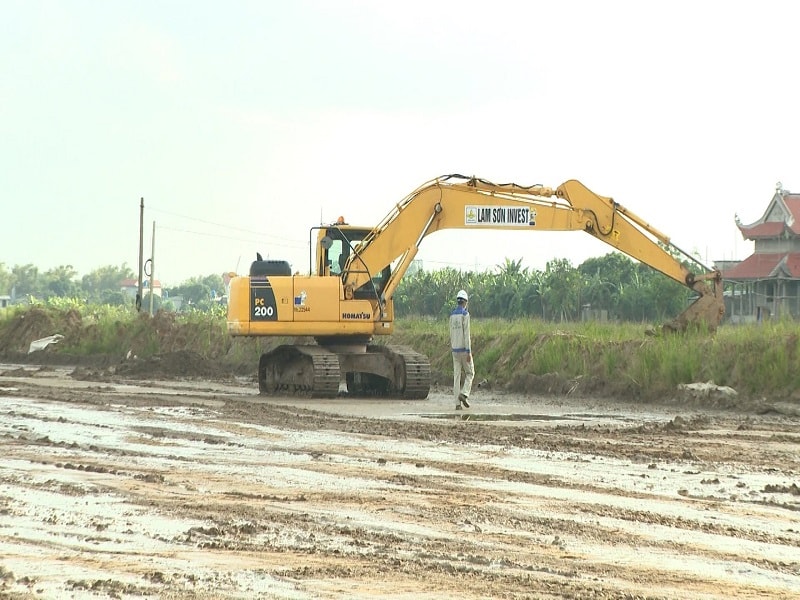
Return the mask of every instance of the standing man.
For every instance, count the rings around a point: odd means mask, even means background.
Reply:
[[[454,371],[454,395],[457,395],[456,411],[471,407],[468,400],[474,376],[474,370],[471,349],[470,318],[467,308],[468,296],[466,290],[459,290],[456,297],[457,305],[450,314],[450,337]],[[463,370],[464,376],[463,385],[461,379]]]

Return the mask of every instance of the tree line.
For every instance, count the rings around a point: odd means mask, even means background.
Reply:
[[[590,258],[575,268],[568,259],[555,259],[547,263],[544,271],[522,267],[522,260],[507,260],[492,271],[462,271],[449,268],[432,271],[421,269],[406,274],[395,292],[395,312],[397,316],[427,316],[439,318],[446,316],[452,307],[456,291],[463,288],[470,292],[470,311],[475,317],[500,318],[538,318],[550,321],[580,321],[585,311],[602,312],[610,319],[641,322],[658,322],[674,317],[684,309],[692,296],[691,291],[657,271],[618,252],[612,252],[601,257]],[[46,300],[55,297],[77,298],[89,303],[117,305],[133,304],[134,299],[121,291],[121,281],[135,278],[133,270],[126,265],[101,267],[81,277],[69,264],[41,272],[33,265],[15,266],[9,270],[0,262],[0,295],[11,295],[18,299],[30,297]],[[195,277],[168,289],[163,298],[154,297],[155,308],[172,309],[170,298],[181,297],[184,304],[203,310],[218,305],[217,298],[225,293],[221,274]],[[146,294],[142,306],[149,306],[149,298]]]
[[[90,303],[122,306],[128,304],[132,305],[136,299],[122,291],[122,281],[137,278],[132,269],[125,263],[119,266],[112,265],[102,266],[81,277],[71,265],[63,265],[42,272],[33,264],[17,265],[9,269],[0,262],[0,295],[9,296],[16,301],[23,301],[31,298],[46,300],[59,297],[77,299]],[[224,283],[221,275],[196,276],[178,285],[168,288],[161,298],[157,295],[153,297],[155,308],[173,308],[174,304],[169,298],[181,297],[183,304],[205,310],[216,303],[215,298],[224,294]],[[146,292],[143,299],[143,306],[149,306],[149,296]]]
[[[395,311],[398,316],[420,316],[445,317],[452,308],[457,290],[466,288],[470,295],[470,313],[476,317],[499,318],[538,318],[549,321],[578,321],[586,311],[595,315],[604,314],[611,320],[642,322],[659,322],[673,318],[686,307],[693,295],[689,289],[648,266],[635,261],[620,253],[613,252],[601,257],[588,259],[575,268],[568,259],[556,259],[548,262],[543,271],[522,267],[522,260],[507,260],[493,272],[464,272],[449,268],[430,272],[419,270],[405,277],[398,287],[395,297]]]

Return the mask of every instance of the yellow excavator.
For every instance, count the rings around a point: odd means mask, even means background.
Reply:
[[[612,199],[595,194],[578,181],[570,179],[555,189],[539,185],[496,184],[473,177],[446,175],[422,185],[398,203],[376,227],[357,227],[340,220],[330,225],[311,228],[310,238],[316,237],[316,269],[309,258],[309,274],[293,274],[287,261],[257,259],[251,265],[249,275],[235,277],[230,281],[227,327],[232,336],[297,336],[316,343],[283,344],[261,356],[258,368],[259,391],[267,395],[298,395],[319,398],[336,397],[341,391],[353,396],[426,399],[430,388],[430,365],[427,357],[407,347],[371,343],[375,336],[392,334],[394,321],[393,295],[426,236],[445,229],[552,231],[584,231],[637,260],[652,267],[693,290],[699,297],[680,315],[663,329],[680,332],[692,326],[702,326],[714,332],[724,316],[721,273],[707,268],[672,244],[669,238]],[[684,262],[698,266],[698,274],[686,269]]]

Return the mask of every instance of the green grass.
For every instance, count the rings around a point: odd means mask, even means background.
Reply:
[[[757,325],[724,325],[714,334],[699,332],[653,336],[646,335],[647,326],[641,324],[579,323],[549,323],[537,320],[472,320],[472,342],[478,381],[485,378],[501,386],[521,376],[536,377],[555,374],[563,378],[590,378],[602,382],[605,390],[656,397],[672,391],[678,384],[710,381],[729,386],[749,397],[800,398],[800,325],[790,321],[778,321]],[[97,306],[62,300],[28,307],[10,307],[0,312],[0,354],[25,353],[29,341],[55,333],[66,335],[55,351],[72,355],[105,355],[123,357],[130,351],[142,358],[166,352],[189,350],[243,372],[254,371],[261,352],[287,340],[280,338],[233,338],[227,334],[224,312],[158,313],[154,318],[126,307]],[[435,383],[450,385],[452,364],[446,320],[416,318],[397,321],[394,336],[376,341],[408,345],[429,357]]]
[[[646,334],[648,327],[642,324],[576,323],[549,323],[533,320],[517,321],[473,320],[472,329],[477,376],[500,382],[507,381],[521,371],[536,376],[555,373],[566,378],[595,377],[606,381],[609,389],[619,388],[655,397],[671,392],[678,384],[712,381],[718,385],[731,386],[741,394],[752,397],[794,398],[800,395],[800,324],[790,321],[745,325],[724,325],[714,334],[702,331],[652,336]],[[423,329],[419,321],[404,320],[397,323],[395,336],[413,347],[417,342],[417,331],[424,331],[426,346],[435,338],[441,347],[447,348],[447,323],[426,321]],[[434,351],[430,353],[434,372],[449,373],[449,355]]]

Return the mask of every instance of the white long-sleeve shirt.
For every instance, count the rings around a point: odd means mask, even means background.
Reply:
[[[452,352],[471,352],[470,316],[466,308],[462,306],[457,306],[450,314],[450,335]]]

